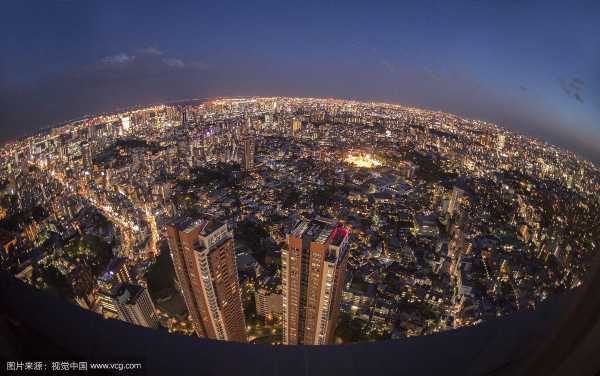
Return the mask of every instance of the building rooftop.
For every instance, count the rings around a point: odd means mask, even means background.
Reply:
[[[170,221],[166,223],[171,226],[180,231],[185,231],[187,230],[195,224],[199,219],[197,218],[193,218],[185,216],[184,217],[180,217],[174,218]]]
[[[203,229],[202,227],[201,234],[203,236],[207,236],[225,224],[225,222],[220,221],[210,218],[211,219],[207,219],[202,223]]]
[[[136,298],[143,292],[143,287],[138,285],[130,284],[121,284],[119,288],[117,293],[117,297],[122,303],[127,304],[131,304],[131,302],[135,302]]]
[[[200,234],[203,236],[207,236],[225,224],[225,222],[217,220],[213,218],[209,217],[198,217],[194,218],[185,216],[187,217],[182,217],[176,218],[169,222],[168,224],[173,227],[180,231],[184,232],[188,232],[199,227],[200,227]]]
[[[436,216],[432,214],[430,215],[416,214],[415,217],[415,223],[422,227],[426,227],[427,226],[432,227],[437,225],[437,223]]]
[[[339,246],[343,240],[348,234],[348,230],[345,228],[340,226],[335,220],[319,217],[309,220],[302,220],[297,223],[291,232],[291,236],[298,238],[308,237],[313,242],[321,244],[327,243],[332,245]]]
[[[333,230],[329,239],[329,241],[332,245],[339,246],[346,237],[348,236],[349,232],[347,228],[339,226],[338,226],[333,229]]]

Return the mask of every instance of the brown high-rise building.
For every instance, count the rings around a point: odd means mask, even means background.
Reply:
[[[300,132],[301,128],[301,123],[300,119],[296,118],[293,118],[291,124],[291,132],[290,132],[292,137],[297,137]]]
[[[226,224],[212,219],[202,219],[180,218],[167,226],[168,238],[177,278],[196,332],[198,336],[214,339],[242,342],[246,341],[245,323],[234,251],[233,233]]]
[[[254,164],[255,144],[254,139],[250,136],[245,136],[242,140],[241,145],[243,150],[241,167],[243,171],[250,171],[254,169]]]
[[[115,290],[111,297],[117,310],[119,319],[133,324],[150,328],[156,328],[160,325],[155,312],[155,307],[147,290],[141,286],[137,285],[123,283]]]
[[[299,221],[287,236],[288,249],[282,252],[283,319],[284,323],[283,339],[285,344],[319,345],[332,343],[341,300],[342,290],[345,278],[349,232],[334,221],[322,218]]]

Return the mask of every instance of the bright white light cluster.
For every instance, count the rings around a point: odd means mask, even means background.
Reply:
[[[358,167],[373,168],[381,165],[381,162],[376,159],[371,154],[365,153],[354,152],[350,152],[346,158],[345,161],[349,163],[353,164]]]

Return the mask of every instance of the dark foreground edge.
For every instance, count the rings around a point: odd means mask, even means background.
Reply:
[[[549,299],[532,312],[521,312],[472,326],[428,336],[407,339],[333,346],[278,346],[229,343],[170,334],[135,326],[115,320],[105,320],[96,314],[82,309],[44,292],[39,291],[0,271],[0,359],[78,359],[87,361],[138,360],[144,364],[144,373],[148,375],[290,375],[359,375],[364,376],[391,375],[593,375],[600,371],[600,297],[600,276],[596,263],[584,287]]]

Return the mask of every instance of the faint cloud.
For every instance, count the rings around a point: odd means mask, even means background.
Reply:
[[[583,91],[585,86],[585,82],[578,78],[573,78],[569,80],[565,80],[563,77],[559,79],[560,86],[563,91],[566,95],[575,99],[581,103],[584,103],[583,96]]]
[[[117,54],[104,57],[101,61],[106,65],[111,66],[122,66],[126,65],[130,66],[140,67],[140,69],[149,69],[150,67],[154,67],[154,69],[160,69],[159,66],[179,69],[186,68],[201,70],[209,69],[206,63],[200,61],[190,62],[185,62],[181,59],[170,56],[166,56],[162,50],[156,47],[146,47],[135,50],[133,53],[128,53],[122,52]],[[135,60],[135,64],[128,64],[134,62]]]
[[[575,84],[583,86],[584,84],[584,83],[581,79],[575,78],[572,79],[572,80]]]
[[[129,55],[124,53],[120,53],[115,55],[109,56],[103,58],[102,61],[107,64],[125,64],[131,62],[135,59],[135,55]]]
[[[163,59],[164,64],[165,64],[170,67],[179,68],[183,68],[185,65],[183,61],[179,59],[175,58],[165,58],[166,59]]]
[[[139,52],[144,54],[155,55],[162,55],[163,53],[160,49],[153,47],[145,47],[147,48],[140,49]]]

